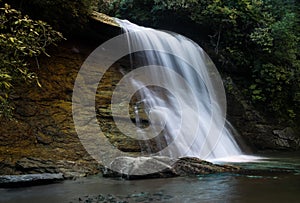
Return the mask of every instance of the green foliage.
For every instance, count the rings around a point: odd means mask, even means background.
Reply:
[[[3,117],[7,119],[12,119],[12,115],[13,115],[14,108],[10,102],[6,99],[2,98],[0,98],[1,99],[0,102],[0,117]]]
[[[170,16],[178,18],[191,20],[195,25],[200,26],[205,33],[208,33],[209,39],[208,43],[218,56],[218,61],[227,67],[234,66],[240,70],[239,77],[244,77],[242,85],[247,87],[246,93],[252,101],[270,112],[275,112],[281,115],[287,115],[294,119],[298,111],[300,90],[299,71],[300,63],[299,59],[300,27],[300,5],[294,0],[205,0],[148,0],[144,1],[138,0],[114,0],[110,5],[110,14],[144,24],[149,22],[153,25],[165,18]]]
[[[7,3],[0,9],[0,60],[1,58],[0,67],[0,115],[8,117],[14,108],[9,105],[9,94],[14,84],[19,83],[26,83],[34,81],[39,85],[36,74],[30,68],[29,58],[36,57],[43,53],[47,55],[45,48],[51,44],[53,44],[63,38],[61,34],[53,29],[46,23],[42,21],[30,19],[28,16],[22,16],[21,12],[11,8]]]
[[[87,22],[88,22],[89,16],[92,11],[96,9],[98,2],[97,0],[75,0],[77,1],[69,0],[12,0],[14,6],[23,12],[36,19],[40,19],[48,23],[56,29],[64,33],[70,35],[82,28],[84,28]]]
[[[153,18],[154,16],[152,10],[151,12],[152,7],[154,4],[154,0],[113,0],[109,5],[108,14],[115,16],[115,17],[129,19],[133,21],[137,21],[146,23],[149,22],[153,22]],[[103,7],[103,4],[99,6]]]
[[[253,100],[262,104],[266,104],[272,111],[281,113],[287,115],[292,119],[295,119],[296,115],[296,110],[300,104],[297,95],[300,91],[300,79],[299,75],[300,69],[299,51],[300,39],[299,32],[296,30],[299,29],[299,16],[296,15],[295,11],[296,7],[293,7],[293,1],[287,1],[277,0],[277,4],[274,5],[274,1],[266,1],[265,6],[269,9],[272,14],[272,19],[266,26],[267,31],[256,35],[255,37],[253,33],[250,37],[255,44],[259,53],[253,60],[253,68],[251,69],[253,78],[252,83],[256,84],[258,88],[262,90],[259,95],[261,98]]]

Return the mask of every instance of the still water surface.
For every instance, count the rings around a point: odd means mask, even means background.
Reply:
[[[96,196],[100,194],[112,194],[119,197],[136,196],[143,194],[163,194],[164,198],[159,201],[151,201],[154,202],[214,202],[300,202],[300,159],[299,154],[279,154],[265,155],[265,157],[278,157],[276,158],[269,158],[266,162],[252,163],[242,163],[244,167],[253,168],[292,168],[298,170],[293,174],[284,174],[276,176],[267,175],[259,176],[251,176],[228,174],[222,174],[206,175],[195,177],[185,177],[162,179],[136,180],[130,181],[119,179],[108,179],[97,176],[79,179],[74,181],[70,180],[55,184],[22,188],[6,189],[0,189],[0,202],[21,203],[26,203],[43,202],[47,203],[66,202],[81,202],[87,195],[92,196]],[[128,202],[144,202],[146,201],[135,199],[127,199]]]

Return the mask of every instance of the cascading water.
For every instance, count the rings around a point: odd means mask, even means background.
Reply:
[[[208,67],[212,63],[208,57],[198,45],[190,40],[178,34],[156,30],[139,26],[124,20],[117,20],[118,22],[128,35],[128,44],[141,43],[153,48],[144,52],[141,60],[143,66],[147,66],[146,78],[150,78],[151,82],[147,84],[137,77],[129,77],[130,84],[139,89],[139,93],[140,103],[143,103],[145,113],[149,116],[150,126],[148,130],[154,135],[162,134],[168,146],[167,150],[160,149],[160,155],[165,155],[173,157],[189,156],[193,156],[208,160],[240,155],[242,154],[241,150],[228,129],[224,126],[225,122],[224,113],[219,100],[215,86],[216,81],[212,81]],[[158,86],[166,81],[169,94],[161,94],[151,89],[150,84],[154,84]],[[162,47],[170,47],[174,52],[170,54],[157,51]],[[146,140],[150,133],[145,133],[142,129],[137,133],[144,134]],[[136,121],[140,121],[138,114],[136,105]],[[182,60],[184,59],[188,58],[189,61]],[[184,83],[179,79],[184,79]]]

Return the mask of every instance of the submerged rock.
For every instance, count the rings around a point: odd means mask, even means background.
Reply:
[[[140,202],[148,203],[149,202],[174,202],[175,196],[162,193],[162,192],[151,193],[147,192],[139,192],[141,193],[136,193],[125,195],[118,195],[106,194],[92,195],[88,195],[83,197],[79,197],[78,200],[73,202],[77,202],[94,203],[92,202],[99,203],[110,203],[108,202],[114,203],[118,202],[119,203]]]

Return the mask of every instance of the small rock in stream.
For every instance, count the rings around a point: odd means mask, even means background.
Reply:
[[[49,173],[45,173],[41,174],[37,174],[17,175],[8,175],[0,176],[0,187],[19,187],[35,185],[43,184],[47,184],[64,180],[63,174],[61,173],[57,173],[53,174]]]
[[[118,196],[110,194],[101,194],[93,196],[89,195],[89,196],[80,197],[78,198],[79,202],[90,203],[122,203],[141,202],[145,203],[156,202],[171,202],[174,197],[170,195],[166,195],[161,192],[156,193],[140,192],[142,193],[138,193],[130,194],[122,196]]]

